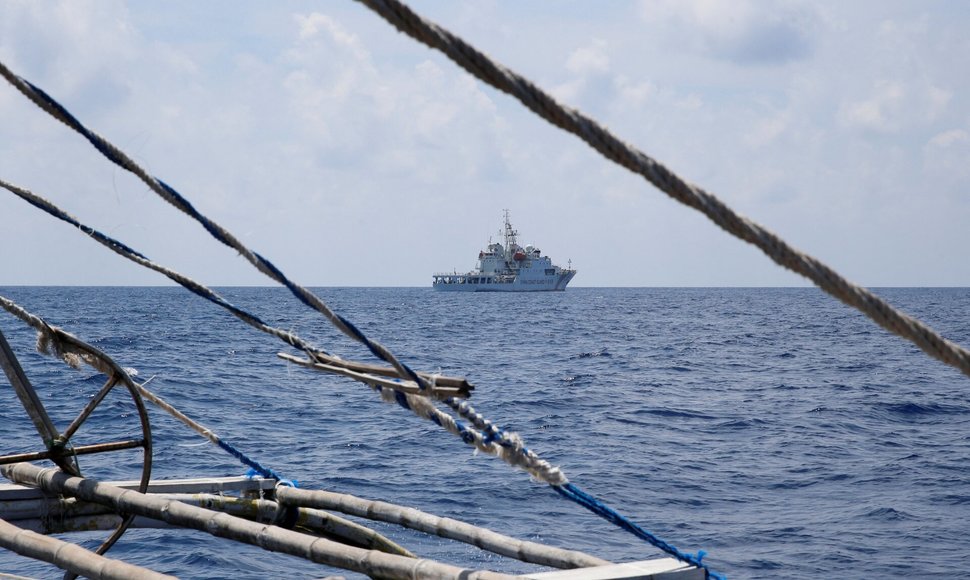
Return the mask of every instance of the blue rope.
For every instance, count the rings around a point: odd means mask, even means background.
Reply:
[[[262,331],[269,332],[289,344],[306,352],[312,356],[314,352],[327,353],[321,349],[312,346],[291,332],[285,332],[269,325],[256,315],[236,306],[209,288],[176,272],[155,264],[151,259],[127,245],[79,221],[50,202],[26,190],[0,180],[0,185],[35,207],[75,227],[117,253],[133,261],[141,260],[150,264],[151,267],[195,294],[226,309],[239,318]]]
[[[175,189],[156,177],[148,174],[108,141],[86,127],[62,105],[41,89],[11,71],[10,75],[26,90],[33,94],[28,96],[37,98],[53,111],[52,115],[85,137],[98,151],[115,164],[135,174],[157,193],[160,188],[164,193],[163,198],[200,223],[217,240],[238,251],[252,256],[256,267],[290,290],[297,299],[306,305],[321,312],[333,322],[337,320],[345,333],[362,343],[379,359],[400,369],[406,377],[414,381],[421,390],[427,390],[429,383],[376,342],[371,340],[353,324],[330,310],[319,298],[289,279],[271,262],[233,238],[231,234],[206,217]],[[318,301],[322,308],[310,300],[310,295]]]
[[[284,285],[304,304],[340,322],[346,334],[365,345],[377,358],[399,368],[424,391],[429,387],[428,382],[378,344],[372,341],[358,328],[343,317],[332,312],[323,304],[323,310],[307,298],[313,294],[290,280],[272,263],[229,237],[226,232],[195,209],[190,202],[170,186],[155,177],[148,175],[146,181],[151,188],[153,183],[166,192],[168,201],[201,223],[208,232],[221,242],[238,251],[242,248],[257,260],[257,268],[269,272],[270,277]],[[570,483],[559,486],[551,486],[561,495],[585,507],[594,513],[681,560],[704,569],[707,577],[720,580],[726,577],[712,571],[701,562],[705,552],[699,551],[696,555],[682,552],[666,542],[640,527],[597,499]],[[44,103],[57,112],[54,116],[81,134],[99,151],[114,163],[146,180],[134,163],[126,159],[108,142],[84,126],[60,104],[42,90],[15,74],[16,79],[28,86]],[[283,481],[282,477],[251,459],[227,443],[218,440],[219,446],[263,476]],[[497,441],[508,447],[504,431],[490,424],[484,436],[488,442]],[[461,437],[465,443],[474,444],[474,436],[462,422],[455,420]],[[478,418],[468,416],[458,407],[457,400],[445,401],[463,416],[475,422]],[[410,408],[404,396],[395,395],[399,405]]]
[[[389,360],[363,332],[355,325],[343,316],[336,314],[336,317],[348,328],[355,339],[365,345],[375,357],[386,362],[392,363],[396,361]],[[400,366],[404,369],[407,378],[415,382],[422,391],[427,389],[427,382],[420,377],[407,365],[401,361],[397,361]]]
[[[233,456],[242,463],[251,468],[247,475],[248,476],[255,474],[261,475],[263,477],[273,479],[285,485],[293,487],[298,487],[297,482],[286,478],[273,470],[264,466],[230,444],[224,441],[220,438],[216,437],[216,443],[219,447]]]
[[[726,580],[727,577],[712,570],[701,562],[706,552],[702,550],[696,554],[684,553],[677,548],[631,521],[601,501],[571,483],[560,486],[552,486],[554,490],[564,497],[576,503],[625,530],[646,541],[652,545],[682,561],[703,569],[707,578],[712,578],[716,580]]]

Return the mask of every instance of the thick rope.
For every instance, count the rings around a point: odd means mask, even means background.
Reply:
[[[363,344],[379,359],[391,364],[402,378],[412,380],[424,391],[431,389],[431,384],[398,359],[381,344],[370,339],[350,321],[335,313],[320,299],[307,289],[288,279],[278,268],[255,252],[247,248],[226,230],[200,213],[180,194],[162,181],[152,176],[119,149],[97,134],[83,126],[73,115],[44,91],[16,75],[0,62],[0,74],[33,102],[60,121],[81,134],[111,161],[133,173],[161,197],[202,224],[208,232],[218,240],[239,252],[260,271],[287,287],[300,301],[321,313],[344,334]],[[488,436],[498,441],[503,451],[486,451],[496,447],[491,445],[485,446],[482,450],[498,457],[515,466],[531,466],[527,470],[534,476],[551,485],[557,485],[566,481],[559,469],[535,458],[535,454],[526,449],[517,435],[500,431]],[[486,424],[481,416],[474,414],[465,415],[468,411],[456,401],[449,402],[459,415],[476,424]],[[462,435],[463,440],[470,443],[469,439]]]
[[[469,418],[473,425],[485,431],[485,435],[467,427],[429,402],[422,403],[417,400],[428,394],[434,394],[437,390],[432,379],[421,396],[408,399],[394,398],[394,389],[386,388],[380,392],[392,394],[383,397],[386,402],[396,402],[418,416],[436,423],[478,450],[502,459],[511,465],[521,468],[540,480],[553,485],[564,483],[568,481],[559,469],[540,458],[525,446],[517,434],[503,431],[462,401],[451,396],[444,399],[461,416]],[[80,222],[47,200],[29,191],[0,180],[0,185],[43,211],[76,227],[116,253],[145,267],[163,274],[196,294],[225,308],[251,326],[275,336],[313,356],[315,349],[295,334],[268,326],[257,317],[233,305],[212,290],[172,270],[157,264],[130,247]],[[142,394],[202,434],[221,447],[266,477],[272,477],[238,451],[176,411],[168,408],[150,392],[146,391]],[[33,317],[38,325],[46,323],[14,305],[26,321]],[[357,380],[368,383],[365,377]]]
[[[312,345],[294,333],[268,325],[257,316],[232,304],[213,290],[171,269],[156,263],[127,245],[81,222],[46,199],[30,191],[0,179],[0,186],[37,208],[77,228],[99,243],[125,258],[151,270],[158,272],[197,295],[222,307],[247,324],[284,342],[307,353],[314,361],[319,354],[327,355],[326,351]],[[440,394],[432,385],[423,393],[443,399],[448,397]]]
[[[190,418],[160,397],[146,388],[147,382],[135,385],[142,396],[205,438],[218,447],[231,455],[254,472],[265,478],[273,479],[285,485],[296,486],[296,482],[284,477],[277,472],[263,465],[223,439],[213,431]]]
[[[39,352],[60,358],[72,368],[80,368],[82,361],[102,374],[117,375],[117,365],[110,358],[101,356],[94,350],[81,350],[62,340],[60,335],[67,335],[79,342],[83,342],[64,330],[52,325],[3,296],[0,296],[0,307],[13,315],[38,332],[37,347]],[[288,484],[293,484],[271,469],[265,467],[219,437],[216,433],[196,422],[150,391],[142,384],[135,383],[127,373],[121,372],[121,381],[130,382],[141,395],[237,459],[263,476]]]
[[[197,211],[187,200],[171,187],[151,175],[113,145],[85,127],[62,106],[42,90],[16,75],[0,63],[0,74],[33,102],[66,125],[80,133],[111,161],[133,173],[164,199],[199,222],[218,240],[236,250],[260,271],[287,287],[302,302],[320,312],[343,333],[365,345],[375,356],[391,364],[402,377],[412,380],[423,389],[428,389],[430,384],[398,359],[382,345],[367,338],[364,333],[346,319],[330,310],[321,300],[306,289],[289,280],[272,263],[247,248],[228,232]],[[392,400],[415,413],[436,423],[479,450],[500,458],[512,465],[528,471],[533,477],[556,488],[568,484],[568,480],[558,467],[553,466],[525,447],[519,435],[499,429],[465,402],[452,398],[445,401],[457,413],[486,432],[484,436],[477,430],[470,428],[438,409],[425,397],[416,397],[374,385],[386,401]]]
[[[427,397],[412,395],[377,385],[370,385],[378,391],[385,402],[395,403],[419,416],[434,422],[449,432],[459,437],[466,443],[474,447],[479,451],[495,456],[512,465],[530,473],[535,479],[554,486],[567,484],[568,480],[559,468],[542,459],[526,447],[518,434],[504,431],[496,433],[494,426],[484,434],[436,408]]]
[[[142,266],[160,273],[197,295],[222,307],[244,322],[261,331],[276,337],[290,345],[311,354],[316,351],[325,352],[306,342],[294,334],[268,325],[257,316],[237,307],[209,288],[179,273],[153,262],[148,258],[125,244],[102,233],[82,223],[47,200],[30,191],[7,182],[0,179],[0,187],[6,189],[32,205],[59,219],[76,227],[99,243],[120,255]]]
[[[339,330],[349,337],[363,344],[378,358],[392,365],[402,377],[415,381],[419,386],[426,387],[428,382],[394,356],[389,350],[379,343],[370,339],[352,323],[330,309],[322,300],[307,289],[290,280],[272,263],[244,245],[228,231],[196,210],[192,204],[172,187],[150,174],[122,151],[102,137],[82,124],[59,103],[41,89],[15,74],[0,61],[0,74],[39,107],[86,138],[94,147],[112,162],[134,174],[159,196],[200,223],[217,240],[237,251],[259,271],[289,289],[300,301],[321,313]]]
[[[563,496],[581,505],[596,514],[646,541],[652,545],[684,562],[694,565],[704,570],[707,577],[719,580],[724,580],[726,577],[712,570],[701,562],[706,553],[702,550],[695,554],[685,553],[626,518],[599,500],[572,484],[569,483],[561,486],[553,486],[555,490]]]
[[[118,375],[119,380],[126,382],[131,380],[125,372],[117,372],[118,368],[112,360],[98,356],[94,348],[90,351],[81,350],[62,340],[59,335],[64,334],[76,338],[58,327],[49,325],[46,321],[32,314],[4,296],[0,296],[0,307],[37,331],[37,350],[42,353],[57,357],[73,368],[77,369],[81,368],[82,364],[86,364],[101,373],[110,376]]]
[[[796,249],[762,226],[734,211],[714,195],[686,181],[646,154],[619,139],[599,123],[576,110],[563,106],[547,93],[527,79],[504,67],[444,28],[419,16],[399,0],[358,0],[402,32],[432,48],[437,49],[474,76],[517,99],[536,114],[556,126],[576,135],[608,159],[643,177],[660,190],[676,200],[699,211],[727,232],[759,248],[776,263],[809,279],[824,291],[848,305],[856,308],[885,329],[911,341],[927,354],[961,370],[964,374],[970,376],[970,351],[946,339],[925,324],[901,312],[865,288],[852,284],[832,269],[816,259]]]

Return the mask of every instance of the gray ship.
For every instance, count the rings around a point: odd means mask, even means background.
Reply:
[[[433,288],[437,291],[476,292],[512,292],[563,291],[578,271],[570,267],[562,268],[554,264],[548,256],[543,256],[538,248],[528,245],[523,248],[516,242],[518,233],[510,224],[509,210],[505,210],[504,243],[491,243],[478,254],[478,268],[466,273],[433,273]]]

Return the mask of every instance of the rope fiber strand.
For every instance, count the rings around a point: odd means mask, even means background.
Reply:
[[[821,289],[844,303],[859,310],[883,328],[912,342],[930,356],[957,368],[970,377],[970,351],[946,339],[925,324],[901,312],[865,288],[853,284],[822,262],[796,249],[762,226],[734,211],[714,195],[678,176],[659,162],[615,136],[603,126],[575,109],[567,108],[529,80],[506,68],[442,27],[419,16],[399,0],[357,0],[379,15],[401,32],[442,53],[477,78],[514,97],[540,117],[560,128],[577,136],[608,159],[641,176],[670,197],[699,211],[727,232],[757,247],[778,264],[809,279]]]

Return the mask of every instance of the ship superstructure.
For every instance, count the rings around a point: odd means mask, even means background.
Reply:
[[[433,273],[433,286],[434,290],[476,292],[491,291],[500,292],[523,291],[563,291],[576,273],[576,269],[562,268],[554,264],[548,256],[543,256],[539,249],[531,245],[521,247],[517,242],[518,232],[511,226],[509,210],[504,210],[505,221],[502,233],[504,243],[490,242],[484,250],[479,252],[477,269],[464,273]]]

